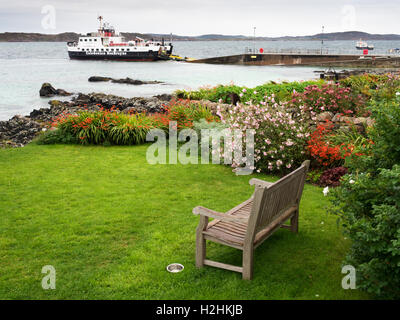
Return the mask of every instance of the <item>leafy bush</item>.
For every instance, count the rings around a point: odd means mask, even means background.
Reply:
[[[368,130],[369,143],[362,144],[357,148],[357,152],[364,155],[363,157],[349,158],[346,166],[350,168],[355,172],[370,172],[371,174],[375,174],[379,168],[391,169],[394,164],[400,164],[400,97],[395,100],[372,102],[371,107],[372,117],[375,121],[374,126]]]
[[[145,142],[146,136],[149,131],[154,128],[158,128],[167,131],[169,127],[169,121],[176,121],[178,129],[189,128],[193,127],[193,122],[204,118],[210,121],[216,121],[220,119],[213,115],[209,109],[201,104],[184,101],[174,101],[167,105],[165,114],[160,114],[146,115],[145,113],[135,114],[125,114],[113,109],[109,110],[89,111],[85,110],[80,112],[76,115],[63,114],[53,120],[52,126],[57,128],[56,133],[52,133],[41,140],[53,143],[75,143],[78,141],[83,144],[104,144],[131,145],[141,144]]]
[[[301,108],[294,114],[286,112],[284,104],[274,103],[271,97],[259,104],[249,104],[233,106],[226,114],[222,121],[228,124],[232,130],[237,129],[241,130],[244,137],[246,129],[255,129],[255,146],[254,150],[255,156],[255,166],[257,172],[275,172],[284,173],[293,170],[292,168],[299,166],[306,158],[305,146],[309,137],[308,116],[306,112]]]
[[[171,101],[166,107],[166,115],[169,121],[177,121],[178,129],[187,128],[193,128],[193,121],[198,121],[203,118],[209,122],[215,121],[219,121],[219,118],[213,115],[211,111],[205,106],[200,103],[195,103],[188,100],[180,100],[176,101]]]
[[[196,132],[198,137],[201,138],[201,130],[215,130],[215,132],[220,132],[225,129],[229,127],[226,123],[216,122],[214,121],[210,122],[203,118],[193,123],[193,128]],[[212,139],[212,135],[210,135],[210,139]],[[201,139],[198,141],[201,142]]]
[[[218,102],[232,103],[229,96],[230,93],[235,93],[240,96],[242,102],[250,102],[248,101],[259,102],[264,101],[266,96],[270,96],[274,95],[276,102],[283,102],[291,99],[293,92],[303,92],[306,87],[312,85],[322,86],[323,81],[306,81],[304,82],[286,82],[280,83],[270,82],[253,88],[249,88],[241,86],[232,85],[220,85],[211,88],[207,87],[192,91],[178,90],[174,92],[178,98],[197,100],[201,100],[203,99]]]
[[[373,105],[372,110],[372,116],[375,120],[374,128],[368,134],[374,143],[359,148],[364,155],[357,157],[351,156],[346,159],[346,164],[352,174],[345,176],[342,180],[342,185],[333,192],[334,213],[338,215],[342,220],[345,233],[352,239],[352,246],[345,263],[354,265],[357,271],[357,286],[362,289],[374,294],[378,297],[396,299],[400,299],[400,141],[400,102],[398,98],[397,101],[382,101]]]
[[[323,84],[322,86],[314,85],[307,86],[304,90],[304,92],[295,92],[292,97],[291,104],[296,106],[303,105],[313,114],[317,114],[328,111],[335,113],[339,113],[351,115],[368,115],[368,111],[366,109],[366,99],[361,95],[354,94],[350,88],[344,88],[337,84]]]
[[[389,100],[395,98],[395,94],[400,90],[400,76],[388,73],[384,75],[379,75],[367,74],[355,76],[351,76],[347,78],[340,81],[340,83],[342,86],[351,88],[354,93],[363,95],[369,99],[378,100]]]
[[[336,187],[340,185],[340,181],[343,176],[348,173],[348,169],[344,167],[335,167],[337,168],[333,168],[325,170],[321,175],[319,180],[319,184],[322,186],[329,186]]]
[[[68,134],[63,133],[61,130],[57,129],[53,130],[48,130],[44,132],[43,132],[35,139],[36,143],[40,145],[55,144],[73,144],[78,143],[78,141],[74,135]]]
[[[57,127],[64,136],[70,135],[75,137],[79,141],[84,144],[101,144],[108,142],[115,144],[139,144],[144,142],[147,133],[151,128],[155,128],[155,123],[152,118],[143,114],[135,114],[129,115],[117,112],[113,110],[101,110],[96,112],[84,111],[79,112],[78,115],[64,115],[55,120],[53,124]]]
[[[346,235],[352,240],[352,247],[346,258],[345,263],[352,265],[356,268],[357,282],[357,287],[381,298],[400,299],[400,293],[400,173],[400,165],[395,165],[392,170],[386,169],[380,169],[376,177],[363,173],[354,177],[350,176],[343,178],[342,186],[334,190],[334,196],[333,200],[336,210],[342,221]]]
[[[323,172],[321,169],[313,169],[308,171],[306,180],[311,183],[313,184],[317,184],[319,185],[320,178]]]

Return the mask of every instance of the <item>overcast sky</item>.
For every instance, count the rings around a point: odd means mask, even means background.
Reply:
[[[400,34],[400,0],[290,0],[200,0],[184,0],[178,1],[156,0],[98,0],[94,1],[76,0],[0,0],[0,32],[26,32],[57,33],[69,31],[89,33],[98,27],[97,15],[101,13],[118,31],[127,32],[154,33],[172,33],[180,35],[197,35],[213,33],[235,35],[253,35],[253,27],[256,27],[256,36],[308,35],[320,33],[324,24],[326,32],[354,31],[354,30],[372,33],[391,33]]]

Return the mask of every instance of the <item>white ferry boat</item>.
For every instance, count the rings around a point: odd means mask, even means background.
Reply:
[[[78,42],[68,42],[67,46],[70,59],[93,60],[107,60],[130,61],[146,61],[167,60],[172,53],[173,48],[172,43],[166,44],[164,40],[158,41],[151,40],[151,41],[136,37],[134,41],[126,41],[124,37],[114,31],[116,30],[107,23],[103,23],[103,17],[99,16],[100,26],[97,33],[89,33],[85,36],[80,36]]]
[[[364,49],[370,50],[374,50],[374,45],[369,45],[367,42],[363,41],[360,39],[356,44],[356,48],[359,50],[366,50]]]

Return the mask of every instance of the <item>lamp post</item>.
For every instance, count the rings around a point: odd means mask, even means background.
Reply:
[[[323,53],[324,37],[323,39],[324,35],[324,26],[322,26],[322,34],[321,39],[322,37],[321,42],[321,56]]]

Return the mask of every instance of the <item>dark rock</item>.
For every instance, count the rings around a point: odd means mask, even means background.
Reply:
[[[88,81],[93,82],[106,82],[110,81],[113,83],[129,84],[134,85],[153,84],[160,84],[164,82],[156,81],[148,81],[132,79],[128,77],[124,79],[116,79],[109,77],[95,76],[91,76],[88,80]]]
[[[40,96],[46,97],[50,97],[55,95],[57,94],[57,90],[49,83],[43,83],[41,88],[39,92]]]
[[[92,76],[87,80],[90,82],[107,82],[113,79],[109,77],[96,76]]]
[[[324,112],[322,113],[317,115],[317,121],[320,122],[331,121],[334,116],[332,112]]]
[[[71,93],[70,93],[62,89],[57,89],[57,94],[55,95],[62,96],[69,96],[73,94]]]
[[[50,97],[58,95],[61,96],[69,96],[73,94],[61,89],[56,89],[49,83],[43,83],[39,93],[41,97]]]
[[[156,98],[162,101],[170,101],[172,99],[172,95],[170,94],[163,94],[154,96]]]
[[[157,81],[145,81],[132,79],[127,77],[128,78],[122,79],[112,79],[111,82],[113,83],[117,83],[128,84],[135,85],[152,84],[159,84],[163,82]]]
[[[334,122],[340,122],[340,119],[343,115],[340,113],[336,113],[332,119],[331,121]]]

